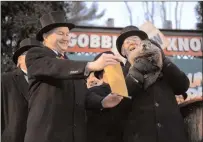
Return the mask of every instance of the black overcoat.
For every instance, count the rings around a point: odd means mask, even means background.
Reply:
[[[128,111],[127,104],[131,101],[128,99],[124,98],[121,102],[121,103],[116,106],[112,108],[102,108],[101,104],[96,107],[93,107],[90,103],[90,101],[86,101],[87,113],[87,142],[123,142],[123,133],[125,121],[127,117]],[[87,98],[94,96],[98,98],[101,100],[111,93],[110,85],[106,84],[101,84],[103,85],[93,87],[89,89],[87,96],[89,96]],[[93,109],[90,108],[95,108]]]
[[[28,84],[24,76],[24,73],[19,69],[17,69],[12,72],[2,74],[1,81],[1,135],[2,133],[1,138],[2,142],[23,142],[24,140],[25,133],[26,129],[26,124],[28,112],[28,100],[27,102],[28,94]]]
[[[184,127],[183,119],[180,112],[178,105],[176,101],[175,94],[182,94],[186,92],[189,86],[189,80],[185,74],[179,70],[177,66],[170,61],[167,65],[164,65],[162,72],[164,77],[161,77],[151,86],[145,91],[142,89],[140,87],[137,83],[132,81],[128,75],[126,78],[127,86],[130,91],[130,95],[133,96],[132,102],[132,106],[130,111],[128,120],[126,125],[125,132],[124,136],[125,142],[187,142],[186,135]]]
[[[27,129],[25,137],[25,142],[84,142],[86,138],[85,107],[84,109],[85,101],[85,91],[87,90],[86,85],[84,79],[84,72],[87,62],[77,62],[69,60],[59,59],[55,52],[46,47],[36,47],[29,50],[26,57],[26,64],[28,69],[29,85],[29,112],[27,124]]]

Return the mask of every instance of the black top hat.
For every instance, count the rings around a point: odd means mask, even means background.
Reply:
[[[131,36],[137,36],[141,38],[143,40],[147,39],[148,37],[148,36],[144,31],[140,30],[135,26],[128,26],[124,28],[123,28],[119,37],[117,38],[116,45],[119,53],[123,56],[121,53],[121,49],[124,41],[125,39]]]
[[[40,43],[40,42],[33,38],[27,38],[23,40],[22,40],[19,45],[19,47],[15,52],[13,56],[13,61],[16,65],[17,63],[18,57],[26,51],[33,47],[37,47],[36,46],[38,47],[43,45]]]
[[[36,37],[37,40],[42,41],[43,41],[43,34],[57,27],[68,27],[70,30],[75,27],[75,25],[71,23],[67,23],[65,17],[64,13],[60,11],[55,11],[51,12],[42,16],[40,19],[40,21],[42,28],[37,34]]]

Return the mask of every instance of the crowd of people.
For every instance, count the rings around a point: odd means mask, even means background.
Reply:
[[[123,28],[116,42],[118,52],[127,60],[126,64],[122,62],[119,56],[110,51],[101,53],[92,61],[88,62],[84,61],[74,61],[67,58],[66,53],[70,39],[70,32],[76,25],[66,22],[64,12],[56,11],[44,15],[39,19],[42,27],[38,33],[36,33],[36,38],[27,38],[21,41],[18,49],[13,56],[13,60],[17,67],[17,69],[11,72],[3,74],[1,83],[2,105],[2,126],[1,130],[2,142],[186,142],[188,141],[184,124],[175,95],[180,95],[185,93],[189,87],[189,80],[185,74],[172,62],[166,57],[160,45],[154,41],[149,39],[147,33],[138,29],[136,26],[128,26]],[[106,66],[120,64],[123,70],[129,95],[132,99],[126,98],[119,94],[112,92],[104,69]]]

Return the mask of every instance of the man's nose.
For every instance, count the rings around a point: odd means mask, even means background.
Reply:
[[[91,81],[91,84],[96,85],[98,83],[95,81]]]
[[[69,41],[70,40],[70,36],[68,35],[64,35],[63,38],[64,41]]]

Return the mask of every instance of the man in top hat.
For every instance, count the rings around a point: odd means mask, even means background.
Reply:
[[[85,84],[85,80],[88,76],[89,72],[102,70],[106,66],[118,63],[119,58],[113,55],[104,54],[97,60],[92,62],[72,61],[65,57],[65,53],[67,50],[70,39],[69,34],[70,30],[74,28],[74,25],[65,21],[65,15],[61,12],[51,12],[41,17],[40,20],[42,28],[37,34],[36,38],[44,44],[44,48],[35,48],[29,51],[26,57],[26,64],[28,68],[29,85],[29,90],[30,98],[29,103],[30,109],[27,124],[27,129],[25,138],[25,142],[57,142],[61,141],[66,142],[84,142],[86,136],[85,131],[86,131],[85,112],[85,93],[87,89]],[[94,101],[97,103],[102,103],[97,100]]]
[[[175,98],[175,94],[182,94],[188,90],[189,84],[189,80],[185,74],[174,64],[167,58],[165,56],[159,44],[151,40],[149,40],[147,34],[134,26],[128,26],[122,30],[121,34],[116,41],[118,52],[128,60],[127,66],[128,72],[126,76],[126,83],[129,91],[129,95],[132,96],[132,106],[129,113],[129,117],[126,126],[124,134],[124,141],[127,142],[187,142],[186,134],[184,128],[183,118],[181,116],[178,105]],[[157,53],[158,58],[154,59],[155,53],[142,56],[138,54],[138,58],[132,58],[135,52],[145,55],[143,54],[148,50],[152,49],[158,48]],[[151,84],[146,85],[146,82],[149,77],[152,77]],[[161,66],[155,66],[160,60],[162,64]],[[152,71],[154,76],[148,76]],[[153,71],[154,67],[157,69],[154,73]],[[156,75],[156,71],[158,71],[158,76]]]
[[[25,62],[25,58],[27,51],[35,46],[40,46],[40,43],[34,39],[28,38],[26,38],[20,42],[20,46],[19,47],[16,51],[13,56],[13,62],[17,65],[17,69],[11,72],[6,73],[1,75],[1,109],[2,113],[1,129],[1,133],[2,137],[1,138],[2,142],[23,142],[24,140],[25,133],[26,129],[26,124],[28,112],[28,99],[29,97],[28,92],[27,71],[26,65]]]

